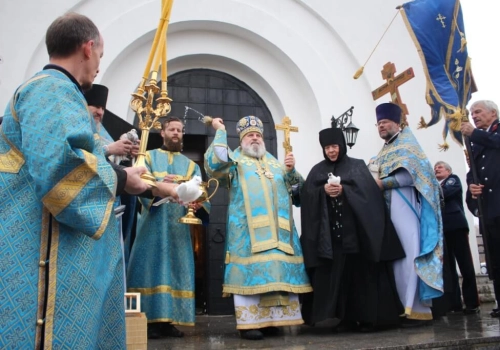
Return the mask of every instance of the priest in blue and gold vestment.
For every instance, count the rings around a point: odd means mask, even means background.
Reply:
[[[286,156],[284,167],[278,160],[265,150],[262,121],[254,116],[247,116],[238,121],[237,128],[241,146],[232,152],[228,147],[225,127],[220,118],[214,118],[212,124],[216,132],[214,140],[205,154],[205,168],[209,176],[218,179],[221,185],[229,188],[230,198],[227,223],[225,269],[223,292],[226,296],[234,295],[237,327],[244,339],[261,340],[265,334],[276,333],[276,326],[297,325],[303,323],[298,298],[298,294],[312,291],[305,269],[299,238],[292,218],[292,193],[298,193],[304,181],[302,177],[295,169],[295,159],[291,153]]]
[[[89,88],[98,71],[103,49],[103,41],[96,27],[87,17],[73,13],[57,18],[47,30],[46,41],[51,63],[18,88],[6,109],[0,133],[0,349],[125,349],[125,330],[122,259],[118,228],[112,209],[117,189],[117,175],[104,156],[101,143],[97,140],[95,127],[82,92],[82,86]]]
[[[106,86],[98,84],[93,84],[91,89],[85,92],[84,96],[88,104],[88,108],[93,116],[100,142],[103,144],[103,150],[105,155],[109,161],[125,166],[131,166],[132,161],[126,157],[130,156],[136,157],[139,151],[139,144],[134,144],[129,139],[121,137],[115,142],[102,123],[106,108],[109,90]],[[118,218],[122,239],[123,252],[125,263],[128,261],[133,223],[135,218],[137,197],[129,194],[125,194],[116,197],[115,206],[125,205],[125,209],[123,215]]]
[[[433,300],[443,295],[443,231],[439,192],[439,184],[435,176],[433,168],[418,142],[408,127],[400,131],[401,108],[393,103],[383,103],[376,107],[376,114],[379,136],[386,141],[373,163],[378,170],[379,179],[376,180],[385,195],[391,218],[406,255],[405,258],[395,261],[393,265],[398,293],[405,309],[405,317],[401,320],[404,328],[425,325],[432,317],[431,307]]]
[[[185,207],[176,203],[165,203],[158,206],[151,205],[158,199],[139,197],[142,207],[141,216],[138,220],[137,233],[131,252],[127,273],[128,292],[141,292],[141,307],[148,319],[148,337],[152,339],[166,337],[182,337],[183,333],[173,325],[194,326],[195,322],[194,258],[189,225],[177,221],[188,212]],[[195,176],[201,176],[200,168],[196,163],[180,153],[182,146],[184,125],[180,119],[170,116],[164,124],[161,133],[164,143],[160,149],[151,150],[146,153],[146,166],[158,182],[174,183],[183,180],[188,180]],[[202,207],[198,204],[191,204],[200,216],[207,215],[210,205],[205,202]]]

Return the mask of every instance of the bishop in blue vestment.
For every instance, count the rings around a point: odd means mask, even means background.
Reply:
[[[292,192],[298,194],[304,179],[294,168],[295,161],[292,154],[287,155],[284,167],[278,160],[265,150],[263,136],[263,125],[260,119],[254,116],[247,116],[238,121],[237,128],[241,146],[232,152],[227,145],[227,134],[221,118],[215,118],[212,124],[217,131],[214,140],[205,154],[205,168],[209,176],[218,179],[221,185],[229,188],[230,200],[228,210],[224,283],[223,292],[226,296],[234,295],[237,327],[241,332],[243,338],[255,340],[262,339],[265,332],[269,331],[269,327],[303,324],[298,298],[298,294],[312,291],[305,269],[301,246],[292,215]]]

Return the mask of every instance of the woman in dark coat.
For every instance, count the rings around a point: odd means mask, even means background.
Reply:
[[[369,331],[380,326],[399,325],[399,315],[405,313],[397,293],[391,261],[404,257],[404,252],[389,217],[383,196],[364,162],[347,156],[344,135],[340,129],[331,128],[320,131],[320,142],[325,159],[312,168],[300,193],[302,231],[301,240],[306,268],[314,292],[304,295],[302,314],[306,323],[311,325],[329,318],[336,318],[363,331]],[[329,173],[341,178],[339,184],[328,184]]]

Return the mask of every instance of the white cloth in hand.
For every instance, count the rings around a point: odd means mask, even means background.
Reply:
[[[202,181],[201,176],[194,176],[192,179],[179,185],[176,189],[180,203],[186,204],[194,201],[199,198],[202,194],[202,190],[200,189],[200,185]]]

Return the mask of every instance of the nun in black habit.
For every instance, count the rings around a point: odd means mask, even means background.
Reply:
[[[325,159],[312,168],[300,192],[302,233],[300,238],[307,272],[313,289],[312,293],[304,294],[302,300],[302,314],[306,324],[314,325],[318,322],[331,318],[341,319],[345,324],[363,331],[370,331],[376,328],[399,324],[399,315],[403,314],[404,310],[398,296],[391,262],[404,256],[404,252],[386,209],[385,201],[381,192],[364,162],[347,156],[344,135],[340,129],[329,128],[320,131],[319,138]],[[340,178],[340,185],[328,185],[329,172]]]

